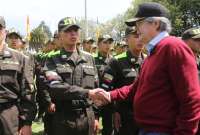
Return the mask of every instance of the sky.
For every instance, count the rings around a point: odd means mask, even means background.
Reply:
[[[14,28],[18,31],[24,35],[26,32],[26,17],[29,16],[30,24],[30,29],[32,29],[38,26],[43,19],[50,28],[53,33],[57,28],[57,24],[59,20],[65,17],[71,17],[84,18],[85,14],[85,0],[0,0],[1,1],[0,16],[2,16],[6,19],[7,29]],[[87,16],[89,20],[97,20],[97,17],[100,23],[107,21],[111,19],[119,14],[124,13],[130,5],[132,1],[133,0],[87,0]]]

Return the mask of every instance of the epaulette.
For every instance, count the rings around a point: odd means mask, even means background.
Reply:
[[[54,57],[58,55],[60,55],[61,51],[59,49],[58,51],[54,51],[49,54],[48,53],[48,58],[50,58]]]
[[[98,53],[94,53],[91,55],[95,58],[98,57]]]
[[[127,57],[127,52],[124,52],[116,56],[114,56],[114,58],[119,59]]]
[[[47,53],[47,57],[50,58],[51,56],[52,55],[56,52],[53,50]]]
[[[81,50],[80,49],[80,53],[92,56],[92,54],[88,52]]]

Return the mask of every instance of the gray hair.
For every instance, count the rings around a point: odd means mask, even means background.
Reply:
[[[153,21],[159,20],[160,22],[159,32],[160,31],[168,31],[166,32],[170,33],[172,29],[171,23],[168,18],[164,17],[149,17],[144,20],[150,23],[155,22]]]

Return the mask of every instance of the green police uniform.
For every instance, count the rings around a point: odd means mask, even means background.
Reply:
[[[51,119],[51,125],[54,129],[51,129],[51,134],[54,135],[67,135],[65,134],[72,135],[91,135],[95,132],[93,131],[94,117],[94,106],[88,98],[88,90],[96,87],[97,85],[98,78],[96,69],[94,65],[94,61],[91,55],[87,53],[78,50],[72,53],[67,52],[63,49],[56,52],[48,58],[45,62],[44,68],[42,70],[43,73],[40,76],[40,80],[41,82],[39,86],[43,93],[43,98],[47,107],[52,101],[56,106],[56,112],[52,114]]]
[[[187,30],[183,32],[182,37],[183,40],[185,41],[190,40],[194,40],[192,41],[198,40],[196,41],[200,40],[200,27],[196,26],[198,27],[195,27],[188,29]],[[200,81],[200,56],[199,52],[200,53],[198,49],[197,48],[198,47],[194,47],[197,49],[195,49],[192,47],[190,46],[194,43],[196,42],[191,42],[187,45],[189,45],[193,51],[196,57],[197,69],[198,69],[199,83]],[[200,129],[199,127],[196,134],[196,135],[200,135]],[[200,127],[200,123],[199,126]]]
[[[33,68],[29,62],[29,61],[28,57],[12,49],[5,47],[4,47],[2,52],[0,54],[0,135],[16,135],[20,126],[29,125],[31,125],[32,121],[33,121],[36,114],[35,93],[33,86]]]
[[[101,77],[105,67],[108,63],[109,61],[112,57],[110,54],[108,57],[106,57],[102,56],[99,52],[94,54],[93,55],[93,56],[95,60],[95,65],[98,71],[99,79],[99,84],[101,84]]]
[[[103,126],[102,135],[111,135],[112,131],[113,131],[112,120],[112,111],[113,113],[112,105],[110,104],[102,108],[100,113],[102,117],[102,124]],[[97,68],[99,77],[99,86],[102,88],[103,83],[102,76],[105,68],[111,59],[113,57],[110,55],[107,57],[103,57],[99,52],[93,55],[93,56],[95,60],[95,64]]]
[[[49,93],[45,88],[44,84],[43,83],[44,77],[42,76],[43,68],[44,70],[45,61],[57,52],[55,51],[54,50],[47,53],[41,53],[43,52],[38,53],[35,57],[36,59],[35,68],[36,78],[35,82],[37,90],[36,100],[38,104],[38,112],[37,119],[35,120],[40,121],[42,119],[44,123],[44,134],[49,135],[53,134],[52,133],[52,130],[53,128],[51,123],[53,114],[49,113],[44,113],[47,112],[47,108],[49,104],[50,100],[51,101]]]
[[[133,56],[130,51],[127,51],[123,53],[116,56],[111,60],[110,61],[103,74],[103,80],[102,87],[108,91],[112,90],[113,89],[119,88],[126,85],[130,85],[135,79],[138,75],[140,66],[142,63],[145,57],[144,58],[145,55],[143,54],[139,57],[138,58]],[[121,119],[121,126],[119,131],[119,135],[133,135],[137,134],[138,130],[137,126],[133,122],[132,102],[131,100],[127,100],[129,101],[118,102],[115,107],[116,111],[120,113]]]

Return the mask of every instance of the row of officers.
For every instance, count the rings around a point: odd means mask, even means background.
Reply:
[[[58,33],[54,36],[54,40],[49,44],[55,44],[57,47],[48,53],[39,53],[35,56],[23,52],[24,43],[19,33],[15,32],[11,32],[6,35],[6,24],[4,18],[0,16],[0,135],[31,135],[31,125],[36,116],[43,119],[44,125],[44,135],[96,135],[99,130],[99,118],[101,117],[103,126],[102,135],[138,135],[139,128],[134,121],[132,102],[131,100],[120,102],[114,102],[102,107],[98,107],[89,99],[88,94],[89,91],[99,87],[109,91],[116,88],[131,84],[135,80],[139,73],[140,67],[147,56],[144,52],[144,44],[140,42],[135,27],[127,27],[125,33],[125,37],[128,48],[127,50],[118,55],[112,56],[110,50],[112,44],[114,40],[108,36],[103,36],[98,39],[97,43],[98,47],[98,51],[93,54],[81,50],[77,43],[79,39],[79,30],[80,28],[72,18],[68,17],[61,19],[58,24]],[[200,63],[199,56],[200,47],[199,43],[200,37],[200,28],[196,27],[185,31],[182,38],[192,49],[196,57],[198,69],[200,70],[199,63]],[[94,41],[87,39],[83,44],[87,44]],[[196,36],[195,42],[190,41]],[[48,48],[42,51],[48,52]],[[8,45],[4,41],[7,40]]]

